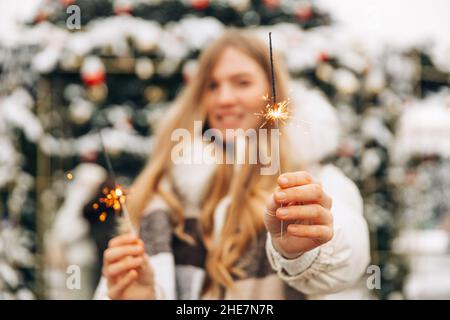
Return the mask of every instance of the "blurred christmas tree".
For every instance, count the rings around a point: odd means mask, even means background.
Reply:
[[[28,161],[26,156],[36,154],[36,139],[41,130],[40,124],[31,110],[33,103],[32,93],[37,79],[36,75],[29,71],[31,58],[38,48],[32,46],[25,46],[18,48],[0,48],[0,147],[1,151],[0,162],[0,300],[9,299],[33,299],[36,286],[36,261],[33,255],[37,253],[36,240],[36,213],[35,206],[36,196],[35,188],[37,168],[34,161]]]

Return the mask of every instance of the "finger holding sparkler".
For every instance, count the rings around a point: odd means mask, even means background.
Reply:
[[[288,172],[282,174],[277,181],[279,186],[272,195],[269,200],[266,207],[267,212],[266,223],[269,232],[272,236],[272,243],[274,248],[284,257],[288,259],[294,259],[309,251],[314,249],[331,240],[333,236],[333,217],[331,211],[332,200],[320,184],[316,183],[313,178],[308,172],[302,171]],[[286,229],[286,234],[284,238],[278,237],[278,226],[274,220],[280,220],[285,221]]]

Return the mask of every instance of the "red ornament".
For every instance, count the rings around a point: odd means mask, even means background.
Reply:
[[[300,5],[296,11],[296,16],[299,20],[303,22],[307,22],[313,15],[313,10],[311,6],[309,5]]]
[[[317,60],[321,62],[326,62],[330,60],[330,57],[328,53],[323,51],[320,51],[318,55]]]
[[[82,77],[83,82],[88,86],[92,86],[104,83],[106,78],[106,76],[104,72],[97,72],[93,73],[83,74]]]
[[[200,11],[206,9],[209,5],[209,0],[191,0],[191,4],[193,8]]]
[[[42,22],[47,20],[49,16],[47,12],[45,11],[40,10],[35,17],[34,22],[37,23]]]
[[[263,3],[267,8],[272,10],[278,8],[280,4],[280,0],[263,0]]]
[[[92,86],[102,84],[105,82],[106,77],[106,73],[105,68],[102,62],[99,57],[93,56],[86,57],[81,68],[81,76],[84,83],[88,86]]]

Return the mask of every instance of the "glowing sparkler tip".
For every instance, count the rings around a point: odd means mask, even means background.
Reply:
[[[256,113],[257,116],[261,117],[265,120],[261,127],[262,127],[268,122],[273,122],[277,120],[283,122],[287,121],[290,117],[290,111],[288,107],[289,103],[289,100],[285,100],[277,103],[268,103],[265,107],[260,113]],[[271,101],[266,94],[263,99],[267,101]]]
[[[92,207],[96,210],[100,209],[99,203],[107,208],[112,208],[117,215],[122,211],[122,207],[125,202],[125,193],[123,189],[117,184],[114,189],[109,189],[107,186],[102,189],[103,196],[99,198],[98,203],[94,203]]]
[[[66,177],[68,180],[72,180],[73,178],[73,174],[69,172],[70,173],[67,173]]]

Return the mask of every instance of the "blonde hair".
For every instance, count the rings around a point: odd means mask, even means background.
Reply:
[[[275,187],[277,176],[260,176],[259,171],[260,165],[244,164],[236,175],[231,164],[218,164],[209,193],[202,202],[200,221],[205,246],[207,250],[206,267],[209,278],[208,290],[233,287],[233,277],[243,277],[244,273],[237,265],[238,260],[251,242],[264,228],[263,216],[265,203],[270,191]],[[211,71],[225,48],[230,47],[237,49],[251,58],[263,69],[269,83],[271,83],[271,72],[268,46],[248,31],[229,29],[202,52],[198,61],[197,74],[193,76],[174,103],[174,111],[160,130],[151,159],[132,185],[127,204],[133,223],[138,225],[147,204],[154,195],[159,195],[166,201],[173,211],[172,219],[176,236],[189,242],[193,242],[191,238],[184,233],[184,214],[182,205],[174,192],[163,190],[161,182],[170,168],[170,156],[174,142],[170,141],[171,133],[179,127],[192,131],[193,120],[206,121],[207,115],[204,108],[199,107],[205,89],[210,80]],[[220,200],[226,195],[230,195],[231,201],[221,234],[220,242],[212,242],[214,212]],[[287,99],[287,73],[281,59],[275,54],[274,59],[277,96],[279,101]],[[282,133],[280,154],[282,169],[287,170],[289,165],[286,160],[285,151],[287,147],[286,135]]]

